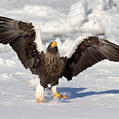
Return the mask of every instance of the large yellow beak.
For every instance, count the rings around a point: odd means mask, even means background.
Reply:
[[[51,45],[52,47],[56,47],[57,46],[57,42],[55,40]]]

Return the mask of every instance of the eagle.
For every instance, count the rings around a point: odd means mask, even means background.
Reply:
[[[58,45],[56,41],[51,42],[48,46],[45,52],[44,50],[43,50],[40,27],[33,25],[33,23],[27,22],[22,21],[9,18],[0,16],[0,43],[5,44],[9,44],[17,54],[18,57],[21,62],[26,69],[30,69],[30,71],[34,74],[38,75],[39,79],[39,80],[36,86],[35,99],[38,103],[42,103],[44,100],[44,94],[45,88],[49,88],[53,94],[55,98],[65,98],[67,97],[62,95],[57,92],[57,86],[60,78],[64,76],[68,81],[72,80],[72,77],[76,76],[81,72],[101,61],[107,59],[111,61],[118,62],[119,62],[119,46],[104,39],[96,36],[89,36],[81,38],[76,39],[64,57],[61,57],[59,52],[58,49]]]

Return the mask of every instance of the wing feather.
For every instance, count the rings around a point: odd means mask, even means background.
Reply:
[[[36,62],[38,63],[38,56],[40,59],[40,54],[43,50],[41,38],[40,30],[37,26],[37,30],[36,27],[31,24],[33,23],[29,23],[8,18],[0,16],[0,43],[5,44],[10,44],[10,46],[14,49],[25,68],[30,68],[37,64],[36,63]]]
[[[89,36],[91,37],[84,38],[83,41],[81,41],[77,46],[76,44],[76,48],[75,50],[72,54],[68,53],[68,56],[65,70],[63,75],[69,80],[71,80],[73,76],[75,76],[89,67],[90,67],[95,64],[105,59],[107,59],[111,61],[119,62],[119,46],[116,45],[106,40],[102,39],[99,38],[94,36]],[[72,49],[69,50],[72,51]],[[70,72],[70,73],[67,72],[71,71]],[[73,48],[74,50],[74,45]]]

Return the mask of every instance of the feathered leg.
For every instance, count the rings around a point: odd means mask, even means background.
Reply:
[[[40,81],[38,81],[36,86],[35,99],[38,103],[42,103],[44,100],[44,88],[45,87],[41,86]]]
[[[66,96],[64,96],[60,95],[57,91],[56,86],[54,86],[51,88],[51,92],[54,94],[54,98],[66,98]]]

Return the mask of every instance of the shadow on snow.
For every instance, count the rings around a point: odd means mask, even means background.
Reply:
[[[96,91],[82,92],[80,92],[84,90],[87,88],[77,88],[65,87],[61,87],[63,88],[58,88],[58,92],[62,93],[63,94],[65,92],[68,98],[66,99],[70,100],[68,99],[81,98],[89,96],[96,95],[110,94],[119,94],[119,90],[118,89],[116,90],[117,89],[113,90],[109,90],[96,92]]]

